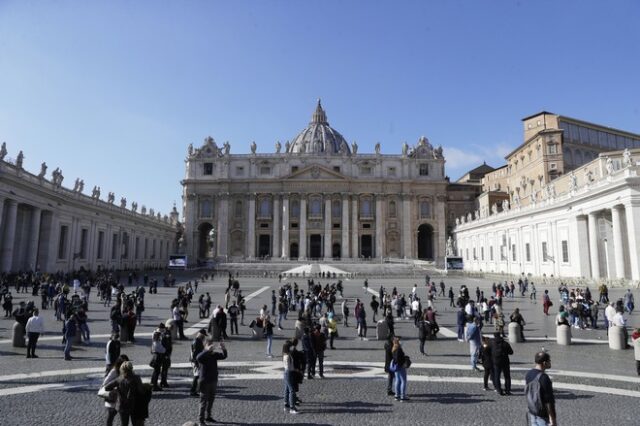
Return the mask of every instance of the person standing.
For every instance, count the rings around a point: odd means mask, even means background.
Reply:
[[[108,384],[114,381],[119,377],[120,373],[120,367],[125,361],[129,361],[129,358],[125,355],[117,357],[113,364],[113,367],[108,370],[106,375],[102,383],[102,387],[104,387]],[[117,414],[116,405],[117,397],[115,391],[112,391],[114,398],[105,399],[105,406],[107,413],[107,417],[106,426],[113,426],[113,422]]]
[[[73,360],[70,354],[72,346],[72,342],[77,332],[77,326],[76,317],[73,313],[69,318],[64,324],[63,332],[65,348],[64,346],[64,359],[68,361]]]
[[[128,426],[131,419],[134,425],[144,424],[144,418],[140,424],[134,412],[143,405],[142,395],[146,393],[141,380],[139,376],[133,373],[133,364],[129,361],[124,361],[120,367],[120,376],[115,380],[105,386],[105,390],[109,391],[117,388],[117,410],[119,414],[122,426]]]
[[[326,337],[324,333],[323,333],[319,324],[317,324],[312,334],[312,342],[318,363],[319,373],[319,378],[324,378],[324,368],[323,364],[324,360],[324,352],[326,349]],[[314,374],[315,372],[315,366],[314,368]]]
[[[542,297],[543,305],[543,311],[545,315],[549,315],[549,309],[553,304],[548,293],[548,290],[544,290],[543,299]]]
[[[171,331],[165,327],[164,323],[160,323],[157,331],[159,331],[161,335],[161,346],[165,348],[165,353],[162,358],[161,367],[161,382],[160,386],[165,387],[169,387],[167,380],[168,372],[171,365],[172,343]]]
[[[240,312],[238,307],[236,303],[236,301],[233,301],[231,306],[227,310],[230,322],[230,334],[233,335],[237,335],[238,333],[238,316]]]
[[[200,370],[200,366],[196,359],[199,354],[204,351],[205,345],[205,339],[207,336],[207,331],[203,327],[198,333],[192,343],[191,348],[190,360],[192,365],[193,371],[193,378],[192,385],[190,391],[190,396],[198,396],[197,388]]]
[[[483,384],[483,388],[486,392],[489,390],[488,386],[488,382],[489,378],[493,376],[493,364],[491,348],[488,337],[482,337],[482,344],[480,348],[480,358],[484,369]]]
[[[460,306],[458,311],[457,312],[457,338],[459,342],[463,342],[464,340],[464,329],[466,322],[466,315],[464,306]]]
[[[175,322],[176,325],[178,329],[178,338],[181,340],[187,339],[186,338],[184,334],[183,324],[183,313],[180,309],[179,303],[178,305],[174,306],[174,307],[172,311],[172,318]]]
[[[273,331],[274,325],[271,321],[270,315],[265,318],[263,325],[264,327],[264,335],[267,341],[267,345],[266,350],[267,354],[265,355],[269,358],[273,358],[272,351]]]
[[[37,342],[40,334],[44,332],[44,323],[43,319],[39,315],[39,309],[35,308],[31,317],[27,320],[26,327],[25,327],[28,339],[27,352],[26,358],[39,358],[35,353]]]
[[[534,359],[535,367],[528,372],[525,377],[525,394],[527,397],[529,420],[530,425],[535,426],[557,426],[557,421],[553,389],[551,380],[544,370],[551,368],[551,361],[548,353],[541,351],[536,354]]]
[[[222,360],[227,358],[227,351],[223,342],[220,342],[220,346],[221,352],[215,352],[215,342],[210,338],[208,338],[204,350],[196,356],[196,360],[200,367],[198,386],[200,394],[200,407],[199,416],[200,426],[205,426],[205,421],[214,423],[215,421],[212,416],[212,406],[214,401],[217,388],[218,378],[218,360]]]
[[[304,327],[304,333],[302,337],[302,346],[305,357],[307,370],[307,379],[313,379],[315,374],[316,355],[309,327]]]
[[[407,391],[407,373],[406,356],[402,348],[400,341],[400,337],[394,335],[392,349],[391,347],[392,358],[395,365],[395,397],[396,401],[406,401],[409,399],[406,395]]]
[[[296,401],[295,380],[296,371],[291,351],[292,342],[286,341],[283,347],[284,387],[284,411],[293,414],[297,414],[298,412],[295,405]]]
[[[480,371],[477,365],[481,343],[481,321],[479,317],[475,315],[473,322],[469,323],[466,333],[466,339],[469,343],[470,351],[470,360],[471,368],[476,371]]]
[[[509,355],[513,355],[513,350],[508,342],[505,341],[500,332],[495,332],[491,347],[493,366],[493,381],[495,392],[501,395],[511,395],[511,388],[510,365]],[[504,374],[504,380],[505,384],[504,391],[502,389],[500,380],[501,374]]]
[[[121,345],[119,339],[119,333],[113,333],[110,338],[106,345],[105,352],[106,371],[105,374],[109,374],[113,366],[117,360],[120,356],[121,349]]]
[[[393,382],[395,373],[390,370],[390,364],[393,358],[392,350],[393,344],[393,336],[390,334],[384,346],[385,356],[384,370],[387,374],[387,396],[394,396],[395,394],[393,390]]]
[[[372,295],[370,305],[373,312],[373,315],[372,320],[375,324],[376,320],[376,316],[378,313],[379,306],[379,302],[376,300],[376,296],[374,295]]]
[[[329,313],[327,317],[327,326],[329,335],[330,343],[330,349],[333,350],[335,349],[334,344],[334,340],[338,335],[337,322],[334,317],[333,313]]]

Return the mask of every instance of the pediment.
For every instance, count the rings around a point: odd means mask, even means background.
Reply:
[[[346,180],[346,176],[340,173],[333,170],[317,164],[312,164],[301,169],[293,173],[286,177],[286,179],[293,180],[335,180],[337,179],[342,180]]]

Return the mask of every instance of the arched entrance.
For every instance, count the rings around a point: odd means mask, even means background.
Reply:
[[[341,256],[341,245],[338,243],[334,243],[332,246],[332,258],[337,259],[339,259]]]
[[[294,242],[290,244],[290,249],[289,251],[290,255],[290,259],[297,259],[299,256],[299,248],[298,243]]]
[[[418,259],[427,260],[433,260],[434,257],[433,252],[433,229],[431,225],[427,224],[423,224],[418,227]]]
[[[212,224],[206,222],[201,224],[198,228],[198,259],[203,259],[210,258],[214,257],[213,248],[210,243],[209,238],[210,233],[213,228]]]
[[[263,235],[259,235],[258,244],[258,256],[261,258],[268,257],[272,254],[270,254],[271,244],[271,239],[270,235],[266,234],[261,234]]]
[[[361,236],[360,253],[361,257],[367,259],[372,257],[373,255],[373,240],[371,235],[363,235]]]
[[[322,256],[322,236],[319,234],[312,234],[310,237],[309,254],[310,259],[320,259]]]

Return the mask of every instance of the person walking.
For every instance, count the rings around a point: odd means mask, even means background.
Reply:
[[[460,306],[458,311],[457,312],[457,338],[459,342],[463,342],[464,340],[464,328],[466,324],[466,315],[464,306]]]
[[[511,395],[511,388],[510,365],[509,355],[513,355],[513,350],[508,342],[503,339],[502,335],[498,332],[495,332],[491,347],[493,366],[493,381],[495,392],[501,395]],[[503,373],[504,375],[504,391],[502,390],[500,378]]]
[[[217,352],[213,339],[208,338],[204,349],[201,353],[197,355],[196,360],[200,367],[198,383],[198,387],[200,394],[200,405],[199,418],[200,426],[206,426],[205,421],[213,423],[216,422],[212,416],[212,408],[215,398],[218,380],[218,361],[226,359],[228,355],[226,348],[223,342],[219,342],[221,352]]]
[[[548,353],[541,351],[536,354],[534,359],[535,367],[528,372],[525,377],[525,394],[527,398],[529,424],[533,426],[557,426],[557,420],[552,382],[545,371],[551,367],[551,361]]]
[[[150,365],[153,369],[153,372],[151,378],[152,391],[161,391],[162,389],[158,384],[158,379],[165,361],[166,352],[166,348],[162,344],[162,333],[158,331],[155,331],[152,336],[152,340],[151,351],[152,357]]]
[[[470,353],[470,360],[471,368],[476,371],[480,371],[477,365],[481,344],[481,321],[479,316],[474,316],[473,322],[469,323],[466,333],[466,339],[469,343]]]
[[[229,317],[230,327],[230,334],[233,335],[237,335],[238,333],[238,318],[240,311],[236,303],[236,301],[233,301],[231,306],[228,308],[227,312]]]
[[[37,342],[40,334],[44,332],[44,323],[43,319],[39,315],[39,309],[35,308],[31,317],[27,321],[25,329],[27,334],[28,339],[27,350],[26,358],[39,358],[35,353]]]
[[[125,355],[121,355],[114,361],[113,366],[108,370],[107,374],[104,379],[102,385],[103,388],[108,384],[113,382],[119,377],[120,373],[120,367],[125,361],[129,361],[129,358]],[[110,396],[105,399],[105,406],[107,413],[106,426],[113,426],[113,422],[117,414],[116,405],[117,398],[117,394],[115,390],[112,390]]]
[[[372,320],[375,324],[376,322],[376,316],[378,313],[379,306],[380,306],[378,301],[376,300],[376,296],[374,295],[372,295],[370,305],[373,312]]]
[[[337,322],[334,317],[333,313],[329,313],[328,317],[327,318],[327,326],[329,334],[330,344],[330,349],[333,350],[335,349],[334,344],[334,340],[338,335]]]
[[[544,290],[543,299],[542,297],[543,305],[543,310],[544,314],[548,316],[549,314],[549,309],[553,304],[548,293],[548,290]]]
[[[117,401],[116,405],[119,416],[120,416],[121,426],[128,426],[131,419],[133,426],[144,425],[144,417],[137,414],[148,406],[150,395],[143,385],[139,376],[133,373],[133,364],[129,361],[124,361],[120,367],[120,376],[115,380],[105,386],[105,390],[110,391],[117,388]]]

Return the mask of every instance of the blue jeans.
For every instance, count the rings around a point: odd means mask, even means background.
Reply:
[[[266,337],[267,341],[267,355],[272,355],[272,336],[268,336]]]
[[[284,401],[285,407],[295,408],[295,403],[296,397],[293,382],[292,382],[290,373],[287,369],[284,372]]]
[[[395,373],[395,397],[402,399],[406,398],[407,380],[407,374],[406,369],[402,368],[398,368]]]
[[[464,340],[464,325],[462,325],[458,324],[457,327],[458,340]]]
[[[479,353],[479,345],[472,341],[470,341],[470,360],[471,366],[473,369],[477,368],[477,364]]]
[[[541,417],[529,413],[529,422],[530,426],[548,426],[549,424],[548,420],[545,419]]]

